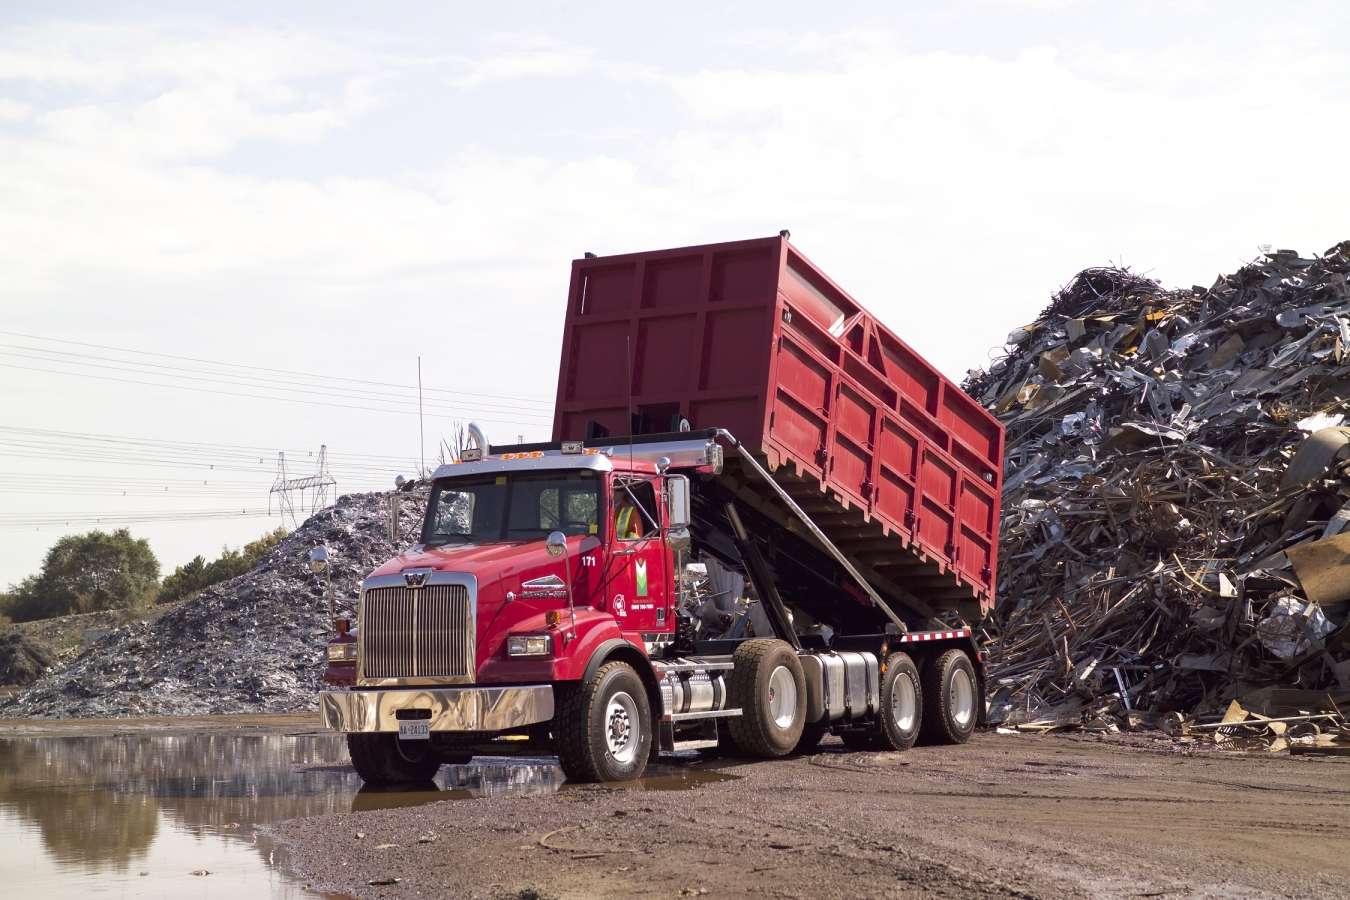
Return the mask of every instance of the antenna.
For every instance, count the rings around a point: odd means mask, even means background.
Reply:
[[[425,476],[426,472],[425,457],[425,444],[423,414],[423,401],[422,378],[421,355],[417,356],[418,396],[419,418],[419,449],[421,464],[421,470],[418,476]]]
[[[631,333],[625,335],[627,382],[627,410],[629,438],[630,476],[632,472],[634,452],[634,434],[633,383],[633,371],[631,347]]]

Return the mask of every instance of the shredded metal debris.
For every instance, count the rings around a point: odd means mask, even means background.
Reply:
[[[966,389],[1005,422],[1007,438],[999,609],[991,623],[991,723],[1022,729],[1167,727],[1176,735],[1211,735],[1224,744],[1315,748],[1350,739],[1344,711],[1350,698],[1350,431],[1343,425],[1350,410],[1350,241],[1314,259],[1279,250],[1206,287],[1166,291],[1158,283],[1121,269],[1099,268],[1081,272],[1033,323],[1012,332],[1006,357],[968,379]]]
[[[388,534],[387,496],[380,493],[341,496],[335,505],[314,515],[266,556],[255,569],[205,591],[155,621],[130,624],[111,631],[66,665],[54,669],[13,699],[0,703],[0,717],[85,717],[217,714],[296,711],[314,707],[321,680],[325,641],[331,627],[323,586],[307,568],[308,549],[320,542],[330,548],[332,586],[340,608],[352,608],[360,580],[397,551]],[[412,533],[421,510],[410,503],[402,514],[404,529]]]

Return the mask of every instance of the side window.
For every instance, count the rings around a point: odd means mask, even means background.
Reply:
[[[626,490],[622,487],[616,488],[613,499],[613,506],[615,518],[615,537],[620,540],[637,540],[655,536],[659,529],[658,525],[659,521],[654,487],[651,481],[643,481],[630,484]]]

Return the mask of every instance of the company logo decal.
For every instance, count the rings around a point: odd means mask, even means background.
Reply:
[[[646,560],[637,560],[635,564],[636,588],[636,593],[637,597],[644,597],[648,596],[648,585],[647,564]]]
[[[618,594],[613,598],[612,605],[615,615],[626,618],[627,614],[624,595]]]
[[[563,598],[567,597],[566,584],[558,575],[547,575],[522,582],[520,597],[527,599],[550,599]]]

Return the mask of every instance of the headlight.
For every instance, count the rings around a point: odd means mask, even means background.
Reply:
[[[546,656],[552,654],[552,635],[523,635],[508,637],[507,652],[509,656]]]
[[[338,643],[331,643],[327,645],[327,657],[329,662],[346,662],[355,661],[357,657],[357,644],[353,641]]]

